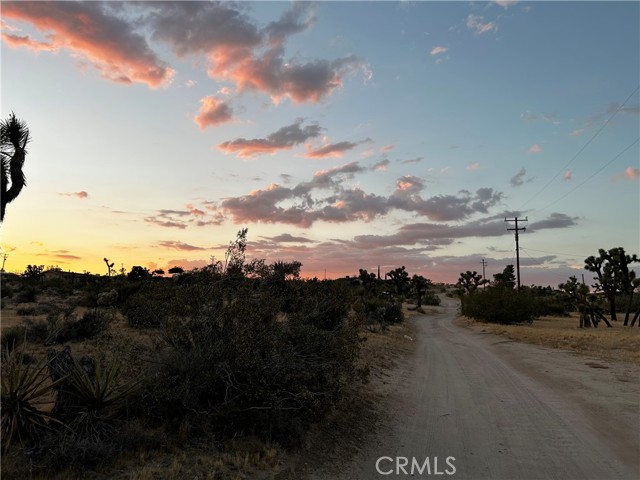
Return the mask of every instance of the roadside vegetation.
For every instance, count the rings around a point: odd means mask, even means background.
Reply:
[[[552,315],[564,316],[574,312],[578,314],[580,328],[597,328],[601,321],[610,329],[620,316],[624,317],[623,326],[640,326],[640,299],[634,295],[640,284],[632,265],[640,261],[636,255],[627,255],[623,248],[619,247],[608,250],[600,249],[598,257],[591,256],[585,259],[585,270],[596,273],[593,293],[586,283],[579,283],[573,275],[567,282],[559,284],[557,289],[532,286],[515,289],[516,281],[513,265],[507,265],[502,273],[496,274],[493,281],[486,280],[476,272],[462,272],[456,285],[456,291],[461,300],[461,315],[481,321],[506,325],[515,324],[531,324],[535,318]]]
[[[515,289],[515,278],[513,265],[509,265],[491,281],[484,279],[476,272],[462,272],[455,289],[461,301],[461,314],[469,319],[465,322],[470,327],[475,325],[482,330],[504,335],[514,340],[573,351],[605,360],[625,361],[640,365],[640,330],[632,327],[640,323],[640,296],[636,295],[640,282],[631,266],[639,261],[637,255],[627,255],[623,248],[614,248],[609,250],[600,249],[598,256],[591,256],[585,259],[585,270],[594,273],[594,292],[590,287],[573,276],[554,289],[550,287],[524,287],[519,290]]]
[[[361,269],[357,277],[326,281],[300,279],[300,262],[246,260],[247,230],[243,228],[229,246],[224,259],[188,273],[179,267],[170,269],[171,277],[138,266],[117,275],[107,257],[108,276],[72,274],[39,266],[29,266],[22,275],[3,274],[2,387],[2,474],[28,477],[77,476],[104,471],[128,457],[147,456],[195,445],[213,445],[228,460],[239,438],[255,439],[261,446],[243,460],[218,464],[210,478],[226,478],[230,470],[258,463],[267,469],[277,465],[277,452],[300,445],[309,429],[352,401],[355,387],[367,381],[372,368],[361,359],[362,342],[368,334],[384,335],[405,320],[404,301],[411,301],[415,310],[440,302],[429,279],[416,275],[410,277],[403,266],[394,270],[387,281]]]

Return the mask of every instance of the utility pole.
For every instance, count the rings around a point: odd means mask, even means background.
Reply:
[[[3,272],[5,271],[4,266],[5,268],[5,263],[8,257],[8,254],[4,253],[6,254],[3,254],[3,260],[2,267],[0,271]]]
[[[487,288],[486,287],[485,267],[487,264],[487,263],[484,258],[481,262],[482,263],[483,271],[483,276],[482,274],[483,282],[483,289]]]
[[[520,276],[519,248],[519,231],[526,231],[526,227],[518,228],[518,222],[519,220],[517,216],[513,219],[509,219],[505,218],[505,222],[515,222],[515,228],[507,228],[508,231],[514,231],[515,233],[516,250],[517,268],[517,285],[519,291],[521,287]],[[525,222],[529,220],[526,216],[525,219],[519,221]]]

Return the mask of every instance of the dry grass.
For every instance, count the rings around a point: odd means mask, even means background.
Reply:
[[[612,322],[613,328],[608,328],[602,323],[596,328],[579,328],[579,319],[575,316],[569,317],[542,317],[536,320],[530,325],[501,325],[477,322],[463,317],[458,321],[464,325],[480,331],[485,331],[505,336],[513,340],[554,348],[573,351],[580,354],[597,357],[603,360],[629,362],[640,366],[640,327],[624,327],[621,321]]]

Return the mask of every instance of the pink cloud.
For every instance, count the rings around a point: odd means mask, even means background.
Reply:
[[[195,207],[191,204],[188,204],[185,206],[189,212],[190,213],[193,215],[198,216],[205,216],[206,214],[204,211]]]
[[[201,107],[198,113],[194,118],[195,123],[200,127],[201,131],[210,126],[216,126],[230,122],[233,118],[233,110],[224,102],[212,96],[207,96],[201,100]]]
[[[188,244],[178,241],[159,241],[158,246],[165,248],[178,250],[185,251],[200,251],[207,249],[203,247],[199,247]]]
[[[470,164],[466,167],[466,170],[470,170],[470,171],[482,169],[482,164],[481,166],[480,162],[475,162]]]
[[[573,137],[577,137],[582,135],[584,133],[584,129],[576,129],[572,131],[571,131],[569,135]]]
[[[71,192],[61,193],[58,195],[69,196],[74,196],[80,199],[85,199],[89,197],[89,194],[85,191],[79,191],[77,192]]]
[[[85,58],[105,78],[118,83],[142,83],[154,88],[166,85],[171,81],[174,71],[161,61],[149,46],[144,37],[134,31],[133,26],[122,19],[108,13],[105,4],[96,2],[3,2],[3,18],[28,22],[47,35],[51,49],[66,49]],[[29,37],[20,41],[21,45],[28,48],[43,49],[43,42],[33,42]],[[16,47],[16,37],[8,40]],[[7,42],[7,35],[2,36]]]
[[[15,48],[24,47],[36,51],[52,51],[57,50],[58,47],[50,43],[35,41],[28,35],[23,36],[4,33],[2,33],[2,38],[10,47]]]
[[[572,174],[570,170],[566,170],[566,171],[563,178],[567,181],[572,179]]]
[[[518,0],[494,0],[493,4],[494,3],[506,9],[509,7],[518,3]]]
[[[264,138],[249,139],[241,138],[224,142],[218,145],[217,148],[228,153],[236,153],[237,157],[244,158],[254,158],[257,156],[265,154],[274,154],[280,151],[290,149],[294,146],[303,143],[310,138],[317,137],[321,132],[321,126],[314,124],[302,127],[303,120],[299,119],[291,125],[283,127]]]
[[[540,153],[543,151],[542,147],[540,145],[536,144],[535,144],[531,146],[528,151],[531,153],[536,153],[534,154]]]
[[[309,29],[315,22],[313,7],[302,2],[296,3],[282,14],[280,18],[259,29],[253,20],[231,3],[195,2],[187,6],[183,3],[158,2],[151,7],[155,11],[150,24],[155,31],[154,37],[169,43],[177,54],[181,56],[194,53],[203,54],[209,59],[208,74],[212,79],[232,81],[240,92],[250,90],[266,93],[276,103],[287,97],[297,103],[320,101],[342,85],[345,77],[359,71],[368,71],[365,63],[353,55],[331,61],[323,60],[313,60],[303,63],[291,59],[285,60],[284,42],[292,35]]]
[[[333,144],[328,144],[318,149],[314,149],[307,143],[305,157],[308,158],[341,158],[345,152],[354,148],[359,144],[345,141]]]
[[[387,152],[393,150],[395,147],[395,145],[385,145],[387,146],[383,146],[381,149],[382,152]]]
[[[331,60],[313,59],[306,61],[285,57],[285,42],[293,35],[311,28],[315,21],[314,7],[304,2],[295,3],[276,20],[263,26],[248,16],[246,9],[232,2],[127,2],[125,9],[120,2],[3,2],[3,19],[29,22],[45,35],[46,42],[11,33],[3,33],[4,42],[13,47],[23,46],[37,51],[65,49],[81,59],[79,64],[92,65],[106,79],[123,84],[142,83],[154,88],[170,84],[175,72],[152,50],[144,35],[149,34],[153,41],[167,43],[177,56],[198,55],[207,59],[206,71],[213,80],[233,83],[233,92],[256,91],[269,95],[274,103],[289,99],[296,103],[318,103],[341,87],[347,77],[360,73],[368,80],[371,76],[368,65],[358,57],[351,55]],[[221,106],[216,103],[205,108],[199,117],[199,125],[214,125],[229,119],[230,111],[214,109]],[[7,24],[4,30],[15,33],[16,28]],[[184,84],[190,88],[196,83],[190,80]]]
[[[384,159],[371,166],[371,170],[376,171],[386,171],[388,166],[390,162],[388,159]]]
[[[634,180],[640,178],[640,169],[632,167],[628,167],[625,171],[625,177],[631,180]]]
[[[624,180],[630,180],[632,181],[640,179],[640,169],[632,167],[627,167],[624,172],[613,177],[613,181]]]
[[[435,48],[434,46],[430,52],[431,56],[435,56],[439,54],[445,53],[449,50],[448,49],[447,47],[437,46]]]
[[[497,30],[497,24],[493,22],[483,22],[484,17],[470,14],[468,15],[466,24],[468,28],[475,31],[475,33],[479,35],[482,34]]]
[[[204,210],[196,207],[191,204],[187,204],[184,210],[158,210],[156,214],[144,218],[145,222],[168,228],[186,229],[188,225],[197,227],[209,225],[219,225],[223,223],[225,219],[223,214],[216,205],[210,202],[204,202]]]
[[[220,78],[233,81],[237,86],[239,91],[256,90],[270,95],[274,103],[279,103],[283,98],[288,97],[296,103],[317,103],[343,85],[344,77],[356,72],[364,67],[364,63],[354,55],[332,61],[322,60],[317,60],[302,64],[287,62],[283,59],[284,50],[279,46],[258,56],[250,54],[239,60],[228,57],[227,53],[218,51],[214,57],[214,62],[216,66],[209,70],[209,75],[214,78]]]

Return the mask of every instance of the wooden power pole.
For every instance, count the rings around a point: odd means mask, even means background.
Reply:
[[[517,287],[519,291],[521,287],[520,274],[519,251],[519,231],[526,231],[526,227],[518,228],[518,221],[523,222],[529,221],[527,217],[523,220],[519,220],[517,216],[513,219],[509,219],[505,218],[505,222],[515,222],[515,228],[507,228],[508,231],[514,231],[515,233],[516,250],[517,268]]]
[[[483,289],[487,288],[486,287],[486,283],[485,268],[487,264],[486,260],[484,259],[482,259],[481,264],[482,262],[483,272],[482,276],[483,280]]]

